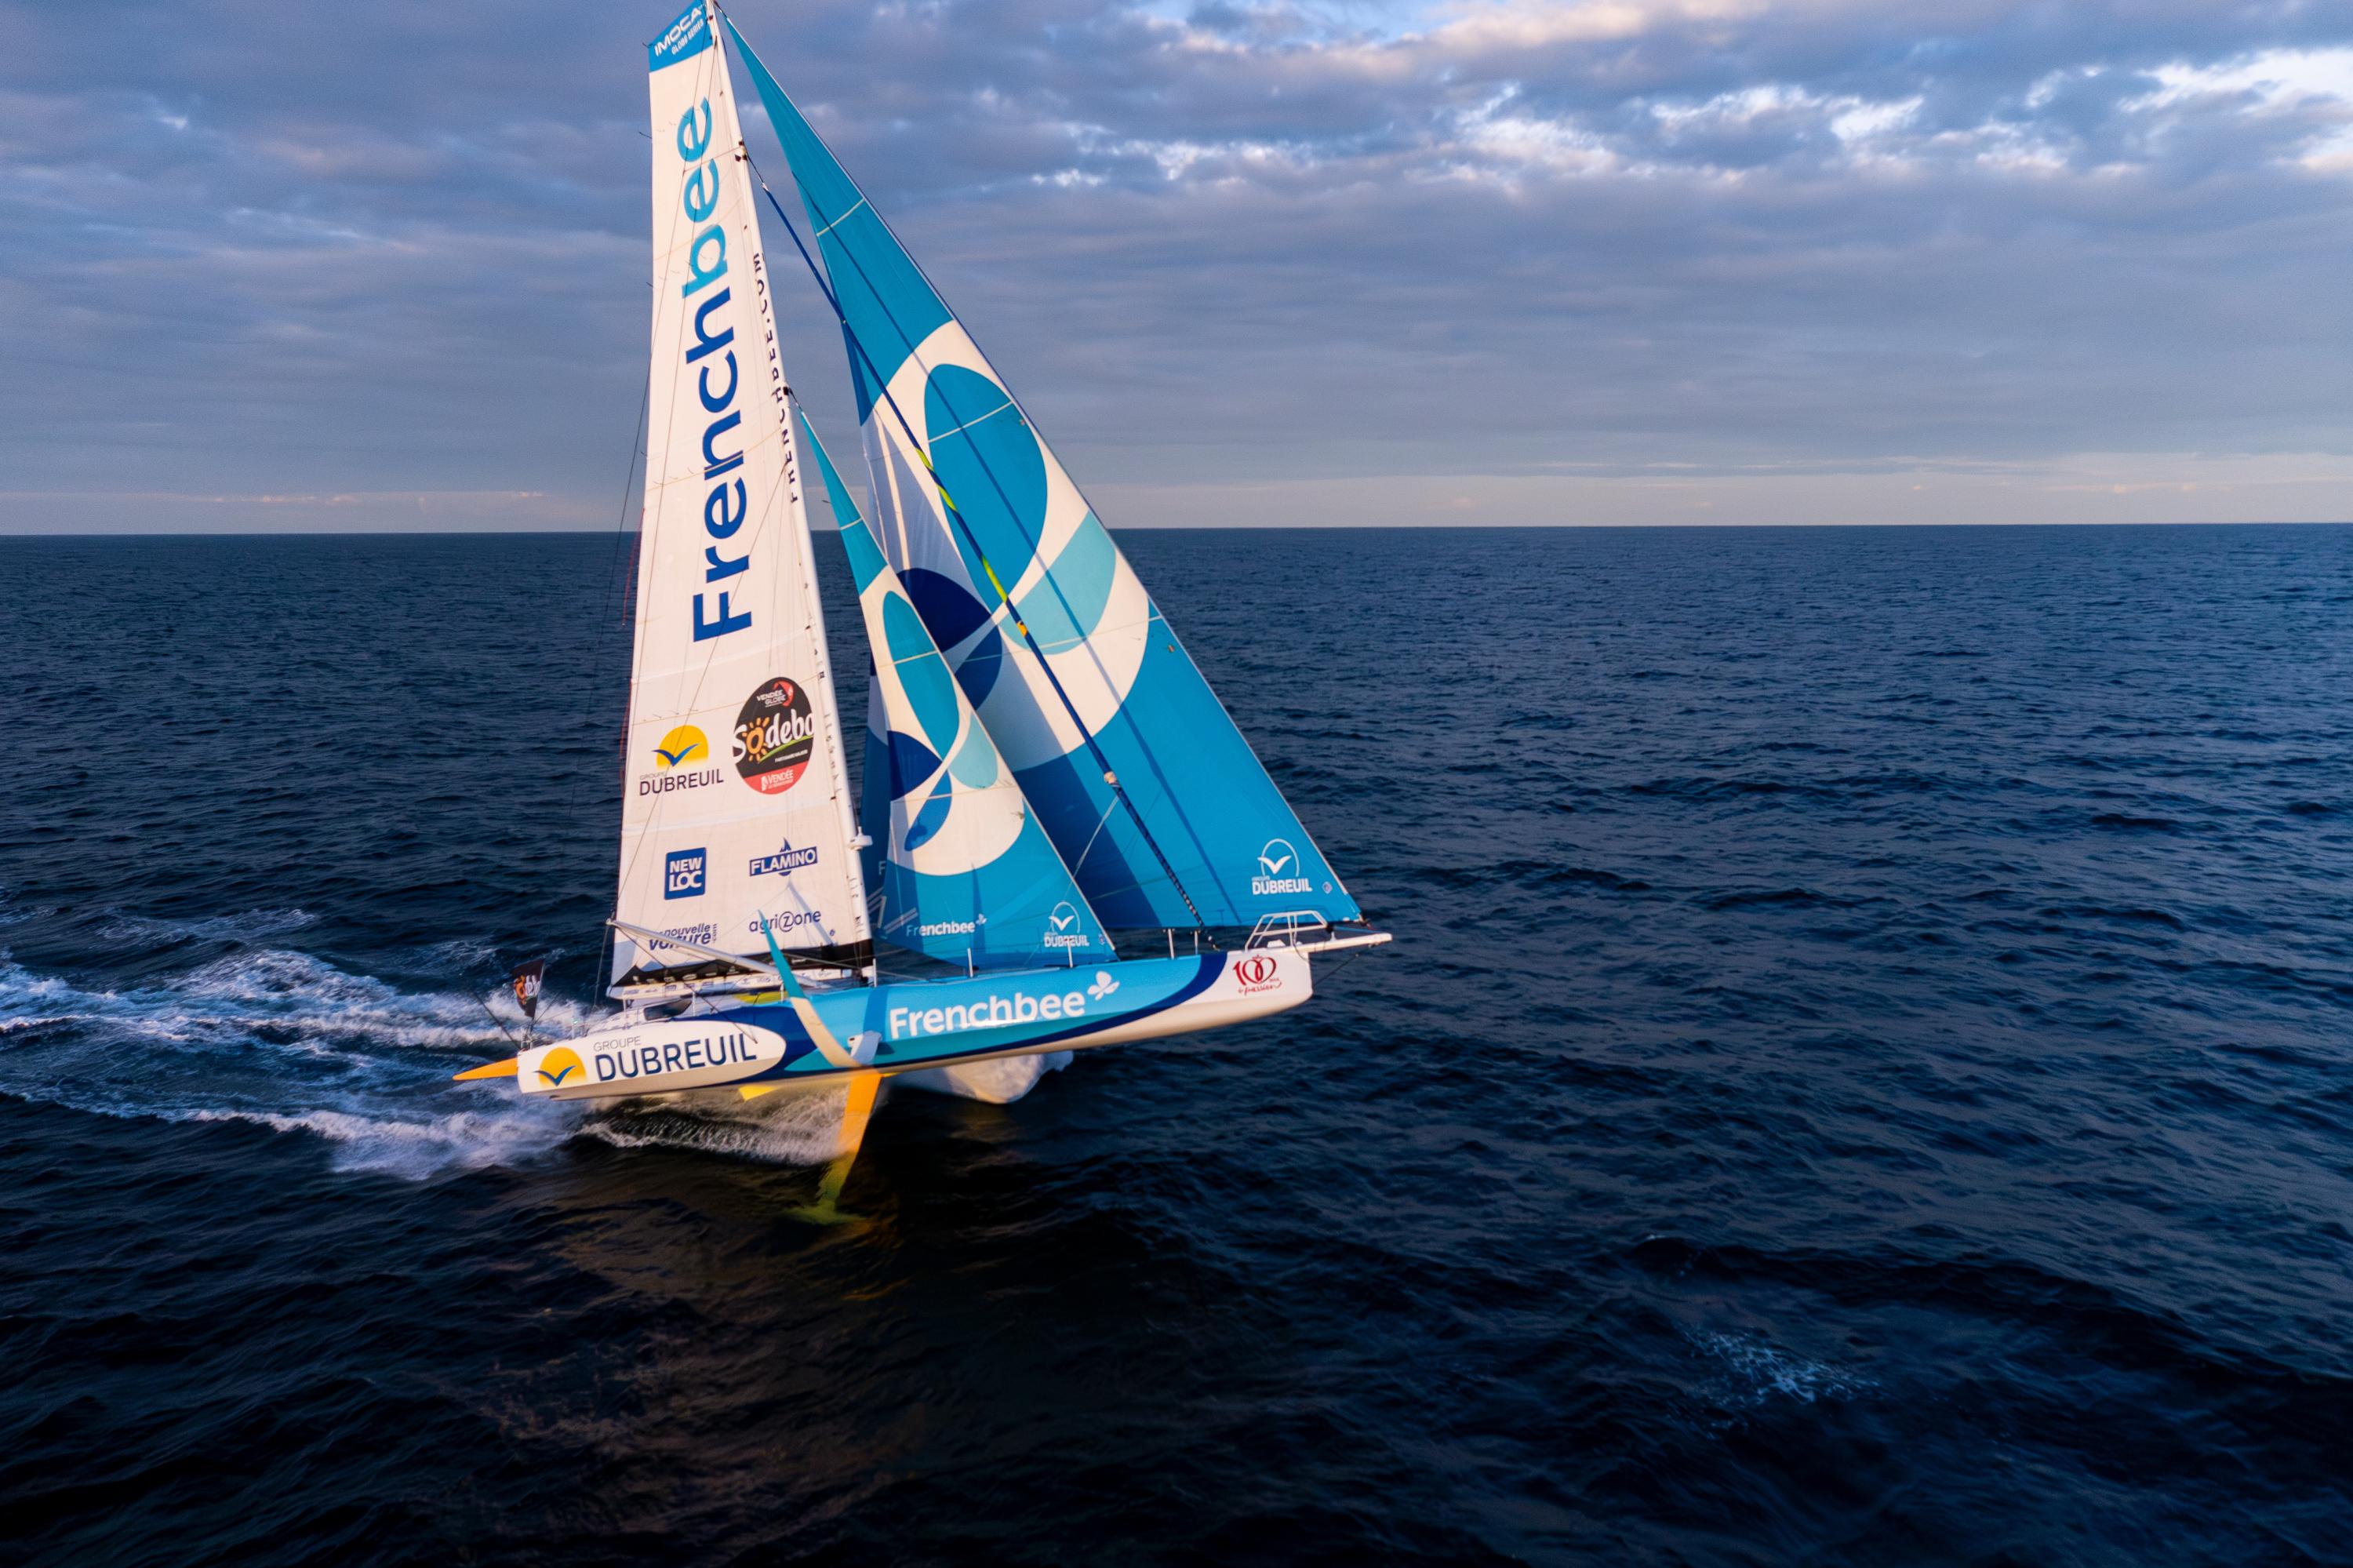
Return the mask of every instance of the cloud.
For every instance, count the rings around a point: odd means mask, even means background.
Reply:
[[[1655,463],[1690,464],[1719,516],[1795,503],[1791,469],[1887,491],[1975,515],[1992,464],[2042,508],[2179,505],[2183,464],[2276,461],[2316,478],[2270,492],[2315,515],[2344,514],[2353,308],[2340,274],[2353,228],[2353,24],[2340,7],[2277,4],[1646,0],[1574,4],[1102,5],[1075,0],[739,3],[733,12],[995,355],[1083,482],[1164,517],[1186,487],[1281,486],[1287,516],[1362,516],[1350,487],[1410,481],[1422,518],[1537,505],[1576,472],[1579,511],[1653,514]],[[0,94],[0,528],[85,519],[215,527],[225,504],[172,497],[474,495],[466,507],[543,524],[610,515],[642,387],[646,267],[642,39],[664,18],[637,6],[397,1],[353,11],[219,0],[192,6],[11,7],[12,85]],[[797,382],[828,430],[849,419],[838,343],[813,288],[783,293]],[[2082,453],[2138,453],[2152,472],[2084,478]],[[307,510],[391,519],[406,503]],[[1826,512],[1850,503],[1808,479]]]

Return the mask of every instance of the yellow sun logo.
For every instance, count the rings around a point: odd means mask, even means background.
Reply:
[[[571,1048],[559,1046],[550,1050],[540,1058],[536,1070],[538,1077],[549,1087],[563,1086],[575,1075],[585,1075],[585,1066],[580,1057]]]
[[[709,755],[707,739],[703,732],[692,725],[681,725],[670,731],[655,749],[659,767],[666,769],[674,769],[695,758],[707,758]]]

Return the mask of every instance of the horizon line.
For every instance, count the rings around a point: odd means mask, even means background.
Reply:
[[[1731,521],[1506,523],[1465,520],[1425,523],[1345,523],[1104,524],[1111,533],[1216,533],[1266,534],[1288,532],[1515,532],[1593,530],[1665,531],[2022,529],[2060,529],[2346,527],[2353,524],[2348,519],[2202,519],[2028,521],[1749,522]],[[409,538],[570,536],[615,539],[643,533],[639,525],[610,527],[437,528],[111,529],[19,531],[0,527],[0,540],[273,538]]]

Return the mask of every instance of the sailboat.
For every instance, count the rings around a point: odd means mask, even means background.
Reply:
[[[456,1075],[511,1079],[530,1100],[754,1099],[788,1088],[846,1086],[838,1187],[886,1078],[984,1098],[1012,1099],[1073,1050],[1220,1027],[1273,1014],[1310,1000],[1314,955],[1384,943],[1264,769],[1099,518],[963,325],[714,0],[698,0],[650,43],[653,294],[650,375],[617,883],[607,993],[620,1008],[590,1031]],[[869,505],[859,506],[798,405],[785,369],[757,204],[764,196],[839,322],[860,429]],[[811,473],[851,568],[871,656],[861,791],[854,809],[816,569]],[[810,232],[806,240],[745,145],[729,57],[753,82]]]

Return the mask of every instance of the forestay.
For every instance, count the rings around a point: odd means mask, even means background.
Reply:
[[[1108,961],[1113,955],[1099,921],[1026,802],[882,554],[814,431],[799,421],[799,442],[822,478],[849,562],[875,662],[863,793],[863,829],[877,847],[872,874],[881,895],[875,932],[881,940],[936,958],[979,966]]]
[[[1243,924],[1277,911],[1313,910],[1338,921],[1360,913],[1202,677],[1104,528],[960,323],[731,24],[728,27],[789,162],[841,312],[873,483],[873,530],[917,611],[1053,842],[1103,918],[1117,927]]]
[[[736,109],[712,13],[698,3],[649,48],[653,159],[653,308],[646,494],[637,581],[634,665],[628,732],[617,919],[733,953],[763,953],[763,916],[786,948],[807,949],[860,943],[868,936],[866,905],[852,842],[854,825],[783,371]],[[681,950],[620,938],[614,973],[692,961]]]

